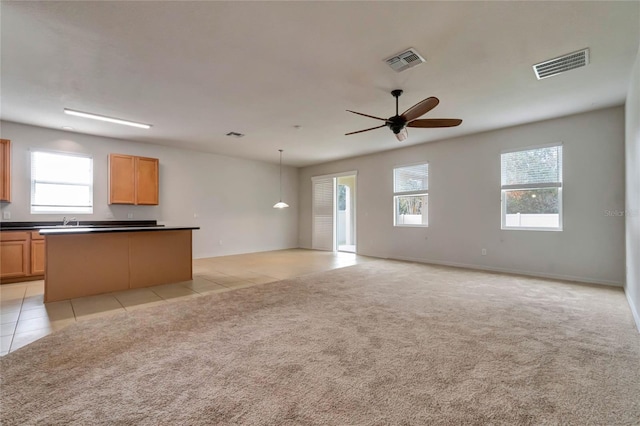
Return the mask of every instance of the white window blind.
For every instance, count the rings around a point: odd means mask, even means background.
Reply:
[[[428,163],[399,167],[394,169],[394,226],[428,226]]]
[[[417,191],[424,191],[428,190],[428,164],[421,164],[417,165],[394,168],[394,193],[401,193]]]
[[[560,145],[514,152],[503,153],[501,157],[501,167],[502,185],[503,189],[508,189],[512,187],[522,188],[526,186],[537,187],[560,187],[562,180],[562,146]]]
[[[84,155],[36,151],[32,151],[31,156],[31,213],[85,213],[89,214],[93,212],[93,177],[92,158]]]
[[[334,178],[313,178],[312,181],[313,192],[312,196],[313,221],[312,244],[312,249],[325,250],[333,250],[334,222],[334,186],[335,188]]]

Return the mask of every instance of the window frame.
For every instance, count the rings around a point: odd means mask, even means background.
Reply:
[[[393,227],[411,228],[413,227],[422,228],[429,228],[429,161],[423,161],[414,163],[394,166],[392,172],[393,176]],[[406,197],[409,196],[426,196],[426,223],[422,224],[404,224],[398,223],[398,210],[397,205],[399,197]],[[420,166],[425,165],[427,169],[427,177],[426,175],[427,188],[413,191],[396,191],[396,170],[416,166]]]
[[[93,214],[94,202],[94,160],[92,155],[87,153],[68,152],[43,149],[30,149],[30,166],[29,170],[30,176],[30,214]],[[84,184],[73,182],[68,182],[63,180],[57,181],[39,181],[34,178],[34,155],[38,153],[49,154],[71,157],[78,157],[90,160],[90,173],[91,180],[89,184]],[[46,205],[38,206],[34,205],[35,191],[35,185],[39,183],[89,187],[89,195],[90,205],[84,206],[54,205]]]
[[[513,149],[503,150],[500,154],[501,203],[501,230],[516,231],[520,230],[525,231],[530,231],[563,232],[563,201],[564,167],[564,146],[562,142],[548,144],[531,146]],[[502,156],[505,154],[542,149],[552,147],[560,147],[562,152],[560,178],[559,182],[549,182],[529,184],[516,184],[502,185]],[[520,190],[545,189],[550,189],[553,188],[558,188],[558,227],[538,227],[506,226],[506,216],[507,206],[505,193],[509,191]]]

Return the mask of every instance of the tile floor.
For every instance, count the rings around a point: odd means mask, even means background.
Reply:
[[[179,283],[118,292],[43,304],[44,280],[0,285],[0,292],[0,357],[77,321],[164,304],[213,292],[231,291],[235,289],[264,284],[305,274],[350,266],[370,259],[350,253],[294,249],[201,259],[193,260],[193,280]]]

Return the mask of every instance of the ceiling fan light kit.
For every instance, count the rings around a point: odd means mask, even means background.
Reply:
[[[396,100],[396,115],[386,119],[361,113],[355,111],[347,110],[348,112],[379,120],[385,121],[385,124],[378,126],[358,131],[347,133],[344,135],[350,135],[364,132],[384,127],[389,127],[396,136],[399,141],[405,141],[408,137],[407,127],[426,128],[455,127],[462,123],[461,119],[440,118],[436,119],[418,119],[422,116],[434,108],[439,104],[439,100],[435,97],[429,97],[418,103],[413,106],[400,115],[399,112],[399,98],[404,91],[397,89],[390,93]]]

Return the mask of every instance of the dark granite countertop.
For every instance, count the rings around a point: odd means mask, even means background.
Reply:
[[[39,230],[40,234],[45,236],[62,235],[92,234],[122,232],[136,232],[159,231],[191,230],[201,229],[199,227],[185,226],[167,226],[159,225],[157,226],[137,226],[115,227],[74,227],[62,227],[42,229]]]
[[[11,231],[28,230],[28,231],[44,229],[63,229],[76,228],[75,221],[72,221],[73,225],[68,225],[63,228],[61,221],[36,221],[28,222],[0,222],[0,230],[5,231]],[[157,227],[163,225],[157,225],[157,220],[137,220],[117,221],[80,221],[77,227],[84,228],[112,228],[135,227]]]

